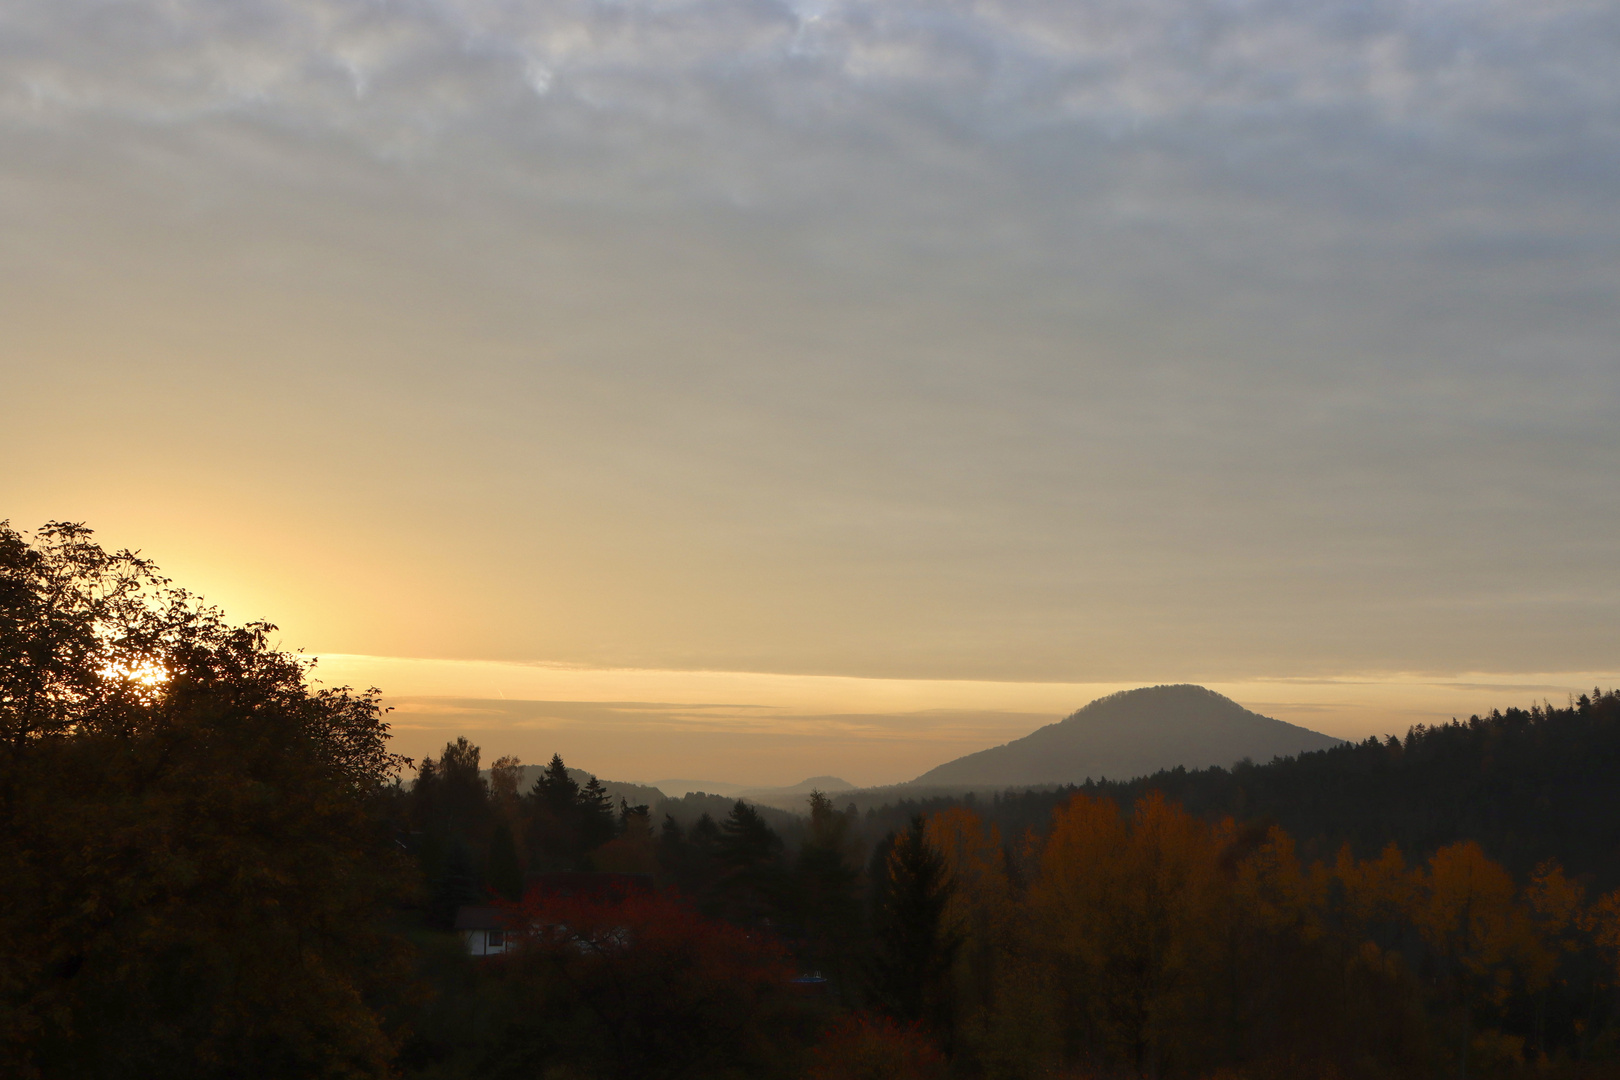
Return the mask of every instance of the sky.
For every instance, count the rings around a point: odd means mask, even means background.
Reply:
[[[1163,682],[1201,682],[1276,717],[1351,738],[1620,683],[1620,5],[1588,0],[1012,0],[777,3],[755,0],[9,0],[0,10],[0,513],[25,530],[53,519],[86,521],[109,546],[138,548],[234,619],[268,618],[331,679],[384,688],[403,752],[421,756],[457,733],[532,761],[556,751],[605,777],[787,783],[818,773],[889,783],[1059,718],[1104,691]]]

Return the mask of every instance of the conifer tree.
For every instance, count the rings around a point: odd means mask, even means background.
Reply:
[[[738,799],[726,820],[719,826],[716,856],[721,878],[718,884],[722,909],[731,920],[744,924],[768,921],[779,911],[783,881],[782,841],[753,806]]]
[[[945,913],[955,888],[943,856],[927,842],[925,820],[915,816],[909,828],[894,838],[884,862],[885,878],[879,891],[874,915],[875,947],[870,975],[872,991],[885,1010],[897,1019],[925,1023],[948,1047],[953,1025],[950,975],[962,938],[946,923]]]
[[[612,840],[618,830],[610,798],[601,783],[595,776],[591,776],[578,794],[576,801],[578,835],[582,853],[591,851]]]
[[[860,938],[860,912],[854,889],[860,877],[850,817],[835,810],[827,797],[817,789],[809,797],[810,817],[807,836],[799,851],[795,868],[794,906],[806,939],[806,959],[812,968],[833,979],[839,994],[845,994],[851,949]]]
[[[576,866],[581,854],[578,824],[580,791],[559,754],[554,754],[531,789],[528,800],[530,812],[528,834],[532,857],[531,865],[549,869],[564,869]]]
[[[559,818],[566,818],[577,802],[579,794],[578,784],[569,776],[567,768],[559,753],[554,754],[531,790],[531,795],[548,810]]]

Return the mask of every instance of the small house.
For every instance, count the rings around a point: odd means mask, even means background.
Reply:
[[[463,906],[458,909],[454,925],[455,930],[462,934],[469,954],[475,956],[499,955],[506,951],[510,940],[505,921],[505,914],[501,909],[491,906]]]

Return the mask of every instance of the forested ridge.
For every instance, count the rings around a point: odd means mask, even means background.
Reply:
[[[967,797],[967,801],[1007,833],[1045,827],[1055,808],[1079,792],[1128,804],[1155,789],[1199,816],[1276,823],[1318,855],[1332,855],[1346,841],[1361,855],[1374,854],[1390,842],[1424,856],[1447,843],[1473,838],[1521,876],[1549,857],[1607,889],[1620,885],[1620,714],[1612,694],[1596,689],[1561,706],[1544,703],[1409,730],[1404,737],[1390,735],[1264,763],[1197,770],[1173,769],[1126,781],[1089,780],[1082,784]],[[939,794],[917,799],[894,797],[869,811],[880,828],[963,801],[961,796]]]
[[[841,808],[817,792],[796,819],[709,797],[631,806],[553,758],[530,783],[520,762],[457,739],[421,763],[393,757],[376,693],[313,688],[307,664],[269,646],[271,626],[232,627],[131,552],[104,553],[80,525],[49,525],[31,538],[0,524],[0,876],[0,1073],[24,1077],[629,1077],[948,1078],[1612,1077],[1620,1068],[1620,899],[1614,765],[1620,764],[1620,697],[1610,690],[1278,761],[1047,790]],[[456,921],[493,908],[505,952],[471,957]]]

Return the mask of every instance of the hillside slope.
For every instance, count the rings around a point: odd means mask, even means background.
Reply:
[[[1088,778],[1131,778],[1174,767],[1229,766],[1243,758],[1259,761],[1337,746],[1341,740],[1253,713],[1228,698],[1202,687],[1186,684],[1135,689],[1098,699],[1062,721],[1039,729],[1023,738],[943,764],[917,778],[913,784],[937,787],[1004,787],[1083,782]]]

